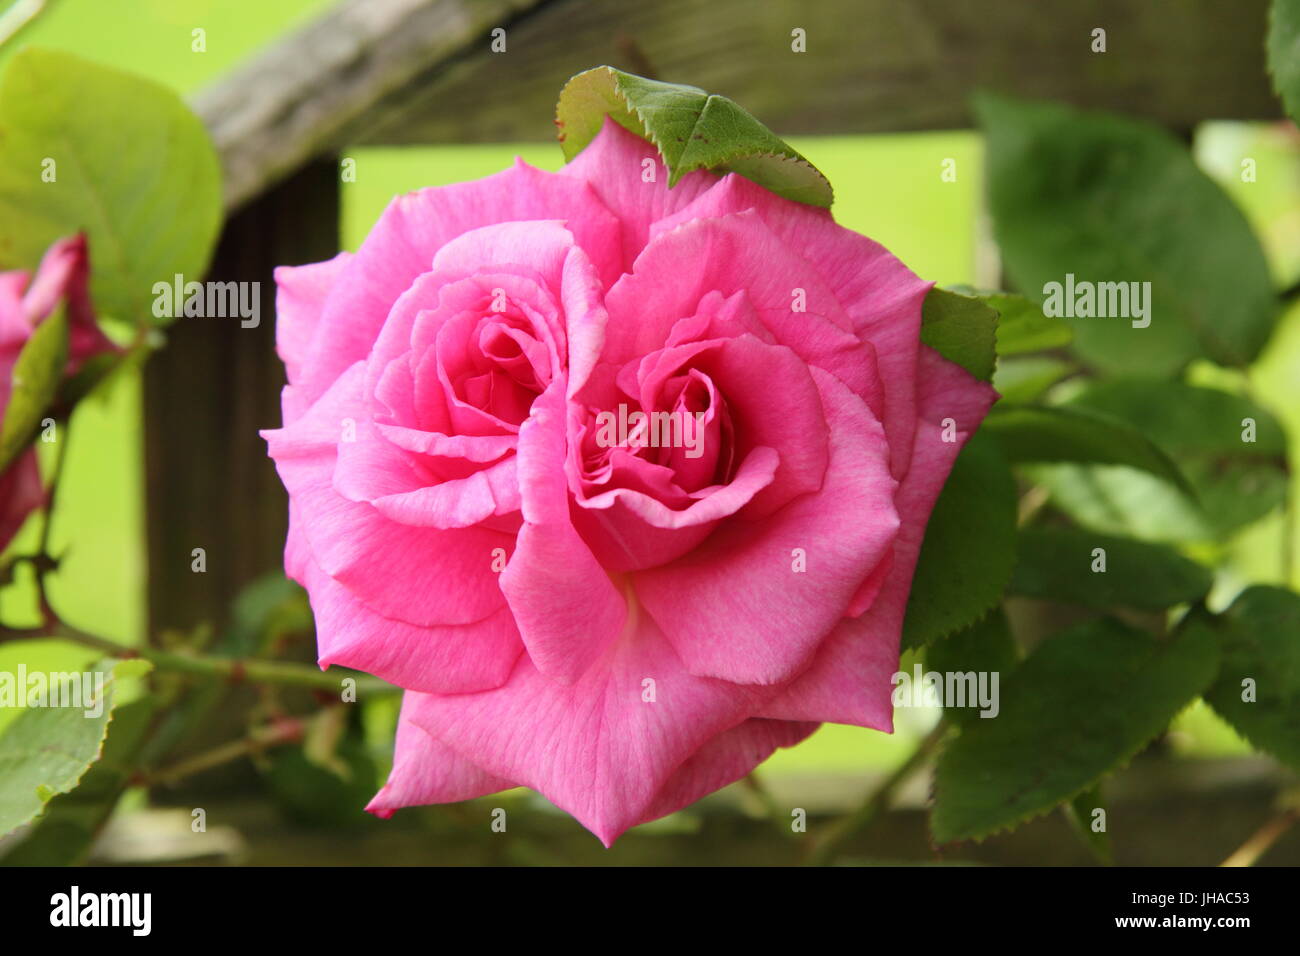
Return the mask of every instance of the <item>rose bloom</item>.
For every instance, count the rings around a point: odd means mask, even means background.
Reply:
[[[291,501],[286,570],[310,592],[322,663],[363,669],[405,688],[392,775],[367,809],[383,817],[404,806],[465,800],[520,785],[539,791],[609,844],[629,827],[670,813],[745,775],[777,748],[796,744],[825,721],[892,730],[890,694],[907,594],[928,515],[958,451],[994,401],[994,390],[918,343],[922,302],[929,288],[879,244],[835,224],[827,211],[781,199],[739,175],[688,174],[673,189],[654,147],[608,120],[599,136],[558,175],[517,164],[489,178],[395,198],[357,253],[277,272],[278,348],[287,368],[282,428],[264,433]],[[619,410],[687,414],[701,425],[696,448],[599,441],[598,415]],[[942,441],[944,419],[955,421],[957,441]]]
[[[33,279],[26,271],[0,272],[0,422],[7,411],[13,388],[13,372],[22,350],[38,325],[53,315],[60,304],[67,309],[70,333],[68,375],[73,374],[87,358],[113,348],[97,327],[88,289],[88,262],[85,238],[79,235],[53,243],[44,256]],[[35,449],[26,449],[0,476],[0,551],[7,545],[32,511],[44,504],[45,494],[41,482]]]

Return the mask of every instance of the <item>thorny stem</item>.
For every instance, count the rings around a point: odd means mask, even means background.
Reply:
[[[38,558],[33,563],[41,616],[47,627],[53,625],[58,619],[49,601],[46,584],[46,575],[58,563],[48,560],[51,551],[49,547],[54,515],[55,500],[61,481],[68,441],[68,430],[65,422],[62,440],[56,441],[54,469],[49,481],[49,490],[43,511],[41,530],[37,551]]]
[[[199,656],[147,647],[130,647],[81,630],[57,620],[52,628],[18,629],[0,627],[0,639],[32,639],[54,636],[96,649],[116,658],[140,658],[151,661],[158,670],[224,679],[233,682],[243,681],[301,687],[338,693],[343,676],[355,678],[357,695],[397,693],[400,689],[375,678],[350,672],[338,677],[319,671],[311,666],[289,662],[243,658],[226,658]]]
[[[300,741],[304,735],[304,722],[297,718],[284,718],[267,725],[251,730],[247,736],[177,762],[171,766],[138,777],[131,783],[142,786],[171,785],[191,775],[225,764],[243,757],[258,754],[267,749]]]
[[[806,865],[820,866],[829,864],[845,840],[866,827],[882,812],[887,809],[898,789],[927,761],[947,734],[949,727],[946,721],[940,720],[909,757],[872,792],[860,808],[832,823],[820,838],[813,843],[805,861]]]

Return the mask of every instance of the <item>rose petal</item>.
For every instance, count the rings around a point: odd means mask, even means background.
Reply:
[[[776,450],[780,459],[773,479],[745,507],[745,518],[754,519],[768,515],[796,497],[821,487],[828,462],[828,435],[818,389],[807,366],[791,348],[762,342],[751,334],[733,338],[666,349],[642,363],[641,396],[645,408],[659,392],[666,377],[675,373],[680,365],[706,372],[721,394],[734,423],[738,444],[736,455],[744,457],[754,447],[765,446]]]
[[[392,425],[379,424],[375,427],[387,441],[400,448],[427,456],[470,461],[483,463],[495,461],[518,447],[518,434],[483,436],[448,435]]]
[[[377,614],[312,562],[307,565],[305,581],[316,622],[319,666],[323,669],[338,665],[370,673],[406,689],[442,693],[459,693],[487,690],[501,686],[509,676],[523,648],[509,609],[504,607],[480,621],[458,625],[420,627]]]
[[[517,460],[524,521],[510,562],[501,576],[501,589],[510,605],[532,662],[542,674],[567,682],[575,681],[587,670],[624,626],[627,610],[625,600],[575,530],[569,515],[568,488],[564,470],[566,414],[562,379],[536,400],[531,418],[521,427]]]
[[[997,397],[993,389],[927,348],[920,349],[918,409],[920,417],[909,469],[899,488],[896,504],[902,522],[894,548],[893,562],[879,595],[865,614],[842,621],[826,641],[810,667],[760,712],[761,716],[790,720],[812,719],[870,727],[888,732],[892,731],[891,678],[898,665],[899,640],[913,573],[929,515],[958,453]],[[943,442],[941,420],[949,416],[957,422],[957,442]]]
[[[88,292],[89,268],[85,238],[82,234],[54,242],[44,254],[36,273],[24,295],[23,306],[29,323],[34,326],[52,314],[60,301],[66,302],[69,318],[72,323],[94,328],[95,319]]]
[[[416,695],[410,716],[414,722],[494,776],[512,780],[538,791],[576,818],[608,846],[629,827],[642,820],[665,784],[688,758],[718,734],[740,723],[768,692],[689,675],[648,615],[633,613],[623,634],[577,682],[567,686],[542,676],[525,655],[504,687],[482,694]],[[644,699],[653,687],[653,702]]]
[[[536,170],[519,161],[512,168],[477,181],[421,190],[394,199],[345,269],[313,333],[302,382],[308,401],[315,401],[352,364],[368,355],[394,303],[419,275],[429,271],[436,253],[447,243],[470,230],[498,223],[522,220],[561,219],[586,251],[606,284],[613,281],[621,271],[619,224],[588,186],[577,179]]]
[[[45,504],[45,491],[41,481],[37,457],[34,450],[29,449],[18,457],[0,476],[0,551],[2,551],[17,533],[31,513]]]
[[[842,309],[815,271],[764,225],[756,212],[746,211],[715,219],[695,220],[654,238],[637,259],[633,272],[621,278],[610,290],[605,300],[609,316],[603,360],[619,365],[661,348],[679,319],[693,314],[710,291],[728,296],[741,290],[777,342],[790,348],[808,364],[831,372],[860,396],[867,397],[877,386],[871,346],[845,327],[848,319],[834,320]],[[806,293],[807,312],[792,312],[800,288]]]
[[[706,539],[720,520],[741,511],[774,480],[779,458],[774,448],[757,447],[747,456],[731,482],[703,490],[693,502],[680,510],[674,510],[663,504],[663,494],[651,495],[639,490],[622,487],[579,500],[582,509],[573,516],[575,523],[604,568],[614,571],[632,571],[655,567],[677,559]]]
[[[829,212],[782,198],[739,175],[729,174],[690,205],[653,226],[652,238],[701,217],[718,217],[753,209],[788,249],[797,250],[822,278],[849,318],[849,327],[874,346],[884,390],[884,425],[895,457],[891,468],[896,478],[907,472],[912,445],[911,438],[916,425],[915,380],[922,303],[932,284],[918,278],[882,245],[835,223]],[[809,289],[809,308],[813,309],[813,291]]]
[[[301,266],[280,266],[273,271],[276,284],[276,351],[285,364],[288,380],[292,383],[299,379],[302,362],[330,291],[352,257],[350,252],[341,252],[331,260]]]
[[[687,205],[717,181],[712,174],[700,170],[685,174],[672,189],[668,187],[668,173],[656,148],[649,142],[623,128],[607,116],[599,133],[576,157],[560,170],[559,175],[583,181],[590,185],[606,207],[616,215],[621,227],[622,271],[631,271],[632,264],[647,242],[652,224]]]
[[[367,806],[366,810],[381,818],[390,818],[396,810],[405,807],[464,801],[514,787],[509,781],[489,775],[413,723],[409,717],[409,696],[404,701],[398,723],[393,766],[386,783]]]
[[[466,624],[481,620],[504,605],[497,574],[491,569],[496,553],[509,554],[514,544],[512,535],[480,527],[451,530],[409,527],[390,520],[368,504],[350,501],[334,490],[333,477],[344,420],[358,420],[365,414],[361,397],[365,366],[358,361],[302,417],[285,428],[263,432],[278,471],[301,517],[300,528],[322,570],[343,584],[378,614],[417,625]]]
[[[778,748],[790,747],[804,740],[821,725],[813,722],[794,722],[759,719],[750,719],[710,739],[685,761],[664,785],[643,814],[640,823],[648,822],[679,810],[749,774]]]
[[[561,286],[563,266],[568,253],[576,241],[561,220],[534,220],[502,222],[473,229],[449,241],[438,250],[433,259],[433,270],[471,274],[489,271],[511,271],[503,268],[523,266],[540,277],[544,287],[558,291]]]
[[[117,351],[117,347],[99,330],[89,291],[89,265],[86,239],[82,234],[54,242],[47,250],[22,300],[22,308],[29,328],[34,328],[51,315],[62,301],[69,321],[68,374],[73,374],[87,358],[106,352]]]
[[[603,301],[603,290],[596,270],[582,250],[575,248],[566,258],[562,277],[561,296],[566,319],[566,329],[568,345],[568,395],[573,396],[585,382],[596,362],[603,347],[608,316]]]
[[[470,527],[492,516],[508,515],[519,510],[520,498],[514,455],[480,467],[463,477],[431,481],[429,469],[419,467],[419,456],[392,443],[369,421],[357,422],[355,441],[339,443],[334,478],[334,490],[349,500],[371,504],[381,515],[403,525],[449,529]]]
[[[638,573],[634,579],[638,597],[662,628],[690,673],[748,684],[771,684],[789,680],[805,666],[848,607],[860,584],[891,547],[899,524],[894,504],[896,483],[888,471],[883,430],[866,405],[828,372],[813,370],[830,430],[830,459],[821,491],[796,499],[763,523],[735,522],[720,527],[702,546],[673,563]],[[802,550],[808,567],[801,574],[794,569],[794,554]]]

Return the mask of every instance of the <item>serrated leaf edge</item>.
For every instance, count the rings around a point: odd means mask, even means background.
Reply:
[[[1062,804],[1073,800],[1087,790],[1127,768],[1135,757],[1164,731],[1159,729],[1149,737],[1144,738],[1128,752],[1121,755],[1110,768],[1064,797],[1039,808],[1029,810],[1019,816],[990,828],[964,835],[941,840],[934,828],[934,805],[938,802],[941,790],[939,768],[944,754],[953,741],[959,738],[961,729],[957,728],[958,732],[944,741],[943,750],[936,759],[932,791],[932,804],[928,818],[929,831],[932,843],[936,846],[944,846],[971,841],[978,843],[998,834],[1010,832],[1030,821],[1046,815]],[[1217,665],[1214,673],[1201,690],[1193,694],[1170,718],[1171,722],[1198,699],[1204,699],[1204,693],[1217,681],[1218,671]]]
[[[560,105],[569,89],[575,82],[591,73],[604,72],[610,76],[612,91],[630,115],[634,115],[641,129],[640,136],[655,146],[669,174],[668,188],[673,188],[686,173],[705,169],[716,172],[736,172],[727,165],[715,167],[670,165],[666,157],[665,146],[661,138],[650,131],[641,109],[630,102],[620,86],[617,69],[606,64],[576,73],[562,86],[556,105],[555,122],[562,129],[564,125],[560,117]],[[826,203],[807,200],[790,200],[829,209],[834,200],[834,190],[828,178],[814,164],[786,143],[789,154],[761,150],[739,154],[740,159],[773,159],[792,164],[810,172],[825,186]],[[705,105],[714,98],[730,103],[748,115],[753,116],[729,98],[686,84],[674,84],[700,93],[706,97]],[[778,195],[770,187],[751,179],[756,184]],[[768,128],[754,117],[764,130]],[[703,115],[703,107],[698,115]]]

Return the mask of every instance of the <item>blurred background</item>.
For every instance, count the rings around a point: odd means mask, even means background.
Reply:
[[[384,823],[360,811],[388,770],[397,698],[363,703],[360,718],[342,729],[334,769],[311,760],[310,743],[270,748],[158,787],[131,789],[91,855],[92,862],[296,864],[794,862],[785,813],[771,807],[805,807],[810,816],[845,813],[911,753],[939,716],[924,708],[899,711],[895,735],[827,725],[800,747],[780,751],[760,769],[762,788],[737,784],[681,813],[633,831],[607,852],[574,821],[523,790],[465,805],[406,810]],[[150,630],[203,625],[149,605],[189,599],[152,595],[146,574],[151,537],[145,513],[169,487],[237,502],[263,488],[264,445],[251,429],[224,453],[190,460],[187,470],[149,477],[144,373],[134,372],[77,411],[51,543],[65,558],[50,582],[51,596],[68,622],[134,645]],[[740,100],[819,167],[835,185],[837,221],[882,242],[917,273],[940,284],[997,287],[1001,274],[982,205],[982,136],[967,130],[813,136],[783,128],[757,104]],[[1112,782],[1118,863],[1216,863],[1240,843],[1269,811],[1274,771],[1200,702],[1183,713],[1170,732]],[[141,74],[193,98],[259,51],[326,12],[333,0],[54,0],[14,41],[0,48],[0,68],[23,43],[50,46]],[[1263,242],[1279,290],[1300,281],[1300,143],[1290,122],[1213,120],[1181,127],[1200,166],[1237,200]],[[355,250],[391,197],[406,190],[475,178],[500,170],[517,155],[544,169],[558,169],[563,157],[554,142],[453,143],[346,147],[340,155],[355,161],[355,180],[339,184],[337,209],[323,199],[320,215],[336,217],[342,247]],[[1064,817],[1054,814],[981,844],[951,848],[940,856],[929,846],[923,810],[928,782],[921,777],[900,792],[893,811],[854,841],[846,856],[855,862],[960,861],[1085,864],[1093,860]],[[232,612],[207,620],[218,642],[280,641],[299,659],[311,659],[312,637],[305,601],[271,566],[237,574],[220,587],[239,596]],[[1217,607],[1250,582],[1282,582],[1285,527],[1280,508],[1243,530],[1215,554]],[[1280,415],[1292,436],[1300,434],[1300,311],[1292,308],[1250,375],[1256,397]],[[46,641],[0,644],[0,666],[63,670],[88,666],[98,655],[75,645]],[[237,688],[216,690],[205,717],[218,743],[252,711],[284,705]],[[10,623],[36,625],[31,583],[22,574],[0,593]],[[277,367],[269,361],[228,388],[261,395],[278,392]],[[491,840],[486,821],[494,806],[528,808],[510,817],[515,840]],[[1273,172],[1247,187],[1238,176],[1238,158],[1246,151]],[[185,541],[184,514],[189,502],[156,535]],[[1300,842],[1293,839],[1275,848],[1273,862],[1300,862]],[[194,407],[175,407],[170,414],[203,416],[201,376],[194,385]],[[195,807],[206,810],[207,832],[196,835],[189,824]],[[632,36],[622,39],[631,59],[648,56]],[[673,73],[659,78],[708,86],[700,77]],[[194,27],[206,30],[206,50],[192,50]],[[947,160],[956,160],[953,182],[938,175]],[[266,504],[245,500],[248,508],[283,508],[279,497]],[[31,547],[33,525],[12,545]],[[263,533],[272,540],[284,532],[273,525]],[[275,426],[273,413],[254,424]],[[17,716],[3,709],[0,725]]]

